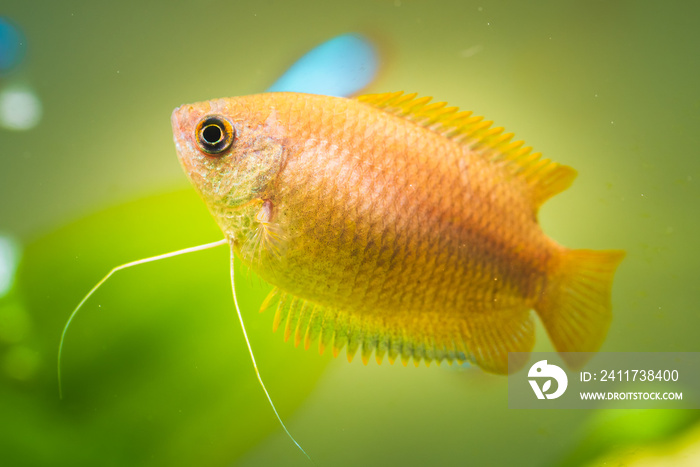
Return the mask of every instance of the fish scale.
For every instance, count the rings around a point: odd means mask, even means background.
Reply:
[[[602,344],[610,321],[612,279],[623,252],[566,249],[544,235],[537,222],[537,210],[545,200],[569,187],[577,172],[543,157],[488,120],[411,94],[391,93],[348,99],[290,93],[272,93],[211,101],[182,107],[173,112],[173,128],[181,163],[236,252],[246,251],[247,238],[263,239],[247,248],[258,249],[253,263],[243,254],[240,259],[277,288],[267,303],[278,299],[274,327],[285,325],[285,337],[308,346],[317,338],[321,352],[330,346],[336,356],[344,347],[350,360],[359,351],[365,364],[370,358],[422,362],[469,359],[489,372],[508,373],[508,352],[528,352],[534,344],[534,308],[558,351],[595,351]],[[232,144],[214,155],[204,150],[199,127],[203,121],[219,122],[223,131],[232,128]],[[275,229],[284,245],[270,245],[269,235],[250,235],[252,229]],[[261,206],[271,207],[271,218],[264,224],[256,221]],[[229,192],[217,197],[216,191],[226,188]]]

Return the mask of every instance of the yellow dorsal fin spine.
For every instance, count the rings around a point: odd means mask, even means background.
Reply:
[[[576,171],[571,168],[543,158],[540,152],[533,153],[531,147],[526,147],[522,141],[510,142],[515,135],[506,132],[502,127],[492,127],[493,122],[474,115],[469,111],[460,111],[455,107],[448,107],[446,102],[429,103],[432,97],[417,97],[417,93],[392,92],[388,93],[359,96],[357,100],[395,115],[405,118],[481,153],[491,161],[502,164],[515,176],[522,178],[530,187],[535,210],[548,198],[568,188],[576,175]]]

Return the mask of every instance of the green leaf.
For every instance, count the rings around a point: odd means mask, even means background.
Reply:
[[[27,322],[21,340],[0,342],[0,413],[0,449],[3,465],[168,465],[227,465],[271,433],[281,429],[255,377],[231,299],[227,246],[143,265],[117,272],[84,306],[67,332],[63,355],[64,400],[58,398],[55,363],[61,330],[71,311],[92,286],[114,266],[138,259],[217,240],[223,237],[195,193],[189,190],[151,197],[111,208],[66,225],[26,246],[14,291],[0,303],[16,317],[19,309]],[[286,344],[271,331],[272,314],[258,314],[258,307],[271,287],[237,265],[236,276],[240,303],[258,365],[279,412],[294,434],[293,412],[313,388],[329,360]],[[290,441],[290,456],[303,456]]]

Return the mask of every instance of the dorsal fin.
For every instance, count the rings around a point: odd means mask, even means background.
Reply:
[[[448,107],[446,102],[437,102],[429,104],[431,97],[418,98],[416,93],[406,94],[400,91],[396,92],[358,96],[357,100],[389,113],[409,120],[481,153],[490,160],[496,163],[502,163],[513,175],[522,179],[531,187],[533,203],[537,209],[544,201],[569,187],[577,174],[573,168],[542,158],[540,153],[533,153],[531,147],[524,147],[524,141],[511,142],[514,133],[505,133],[502,127],[490,127],[494,123],[474,114],[470,111],[461,111],[456,107]]]

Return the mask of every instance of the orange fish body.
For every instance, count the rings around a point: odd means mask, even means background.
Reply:
[[[284,326],[286,335],[308,346],[318,338],[320,351],[331,345],[336,355],[345,346],[350,360],[359,348],[366,363],[374,350],[378,363],[386,354],[392,363],[399,355],[404,362],[469,360],[492,372],[508,373],[508,352],[529,352],[534,344],[534,324],[530,310],[536,309],[558,352],[595,351],[602,344],[611,318],[610,296],[614,271],[625,253],[617,251],[568,250],[545,236],[537,222],[537,209],[545,200],[568,187],[577,173],[573,169],[544,159],[479,117],[398,92],[351,99],[292,93],[272,93],[183,105],[172,114],[175,142],[182,165],[239,257],[260,276],[277,287],[262,308],[277,307],[273,327]]]

